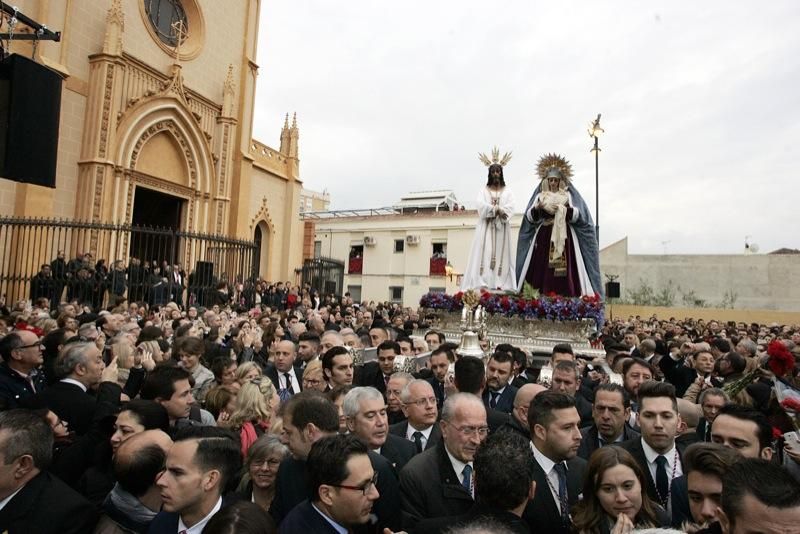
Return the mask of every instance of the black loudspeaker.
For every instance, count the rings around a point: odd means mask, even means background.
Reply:
[[[12,54],[0,63],[0,177],[20,182],[55,188],[59,122],[62,84],[62,77],[54,71],[18,54]]]
[[[606,298],[620,298],[620,282],[607,282],[605,288]]]
[[[203,287],[211,286],[213,281],[213,263],[205,261],[197,261],[196,264],[195,273],[196,285]]]

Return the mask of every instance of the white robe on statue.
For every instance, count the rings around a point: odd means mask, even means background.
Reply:
[[[510,220],[514,212],[514,201],[511,192],[506,188],[496,192],[485,187],[478,193],[477,206],[479,217],[467,265],[461,285],[461,290],[486,288],[490,290],[498,289],[512,291],[516,291],[516,284],[514,250],[511,245],[511,235]]]

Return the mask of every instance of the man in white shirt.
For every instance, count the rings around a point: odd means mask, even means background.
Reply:
[[[438,416],[438,412],[435,395],[429,382],[421,379],[416,379],[409,382],[403,389],[400,395],[401,407],[406,417],[406,420],[391,426],[389,432],[411,441],[415,446],[417,454],[436,445],[441,438],[441,432],[436,423]]]
[[[568,534],[571,530],[570,508],[577,503],[586,466],[586,461],[576,455],[581,442],[580,419],[573,398],[566,394],[553,391],[544,391],[535,396],[530,405],[528,413],[532,449],[535,461],[533,466],[534,478],[537,490],[533,499],[527,506],[523,516],[532,531]]]
[[[221,430],[213,427],[192,427],[172,445],[167,455],[165,470],[156,483],[160,489],[163,503],[162,511],[154,518],[149,530],[150,534],[200,534],[213,515],[220,510],[223,504],[222,494],[231,478],[236,476],[241,467],[241,454],[237,443]]]
[[[667,383],[651,381],[642,383],[638,390],[639,404],[639,422],[641,430],[641,438],[635,438],[624,442],[621,446],[632,454],[644,472],[649,475],[647,479],[647,490],[649,498],[661,505],[671,514],[670,489],[673,480],[683,474],[681,458],[682,452],[678,447],[675,440],[681,420],[678,409],[674,385]]]

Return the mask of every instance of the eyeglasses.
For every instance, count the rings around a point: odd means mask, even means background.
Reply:
[[[469,437],[477,435],[480,437],[484,437],[488,435],[489,430],[488,426],[479,427],[471,426],[466,426],[458,427],[451,424],[453,428],[464,436]]]
[[[321,380],[313,379],[304,379],[306,378],[302,379],[302,383],[305,387],[306,385],[310,386],[316,386],[322,383],[322,381]]]
[[[265,459],[258,461],[253,461],[250,466],[257,468],[261,468],[266,466],[270,468],[276,468],[280,465],[281,461],[277,459],[271,458],[267,458],[269,459]]]
[[[357,491],[361,491],[365,497],[376,487],[379,473],[375,472],[370,480],[360,486],[354,486],[339,484],[328,484],[328,485],[335,487]]]
[[[437,405],[437,399],[434,397],[426,397],[404,403],[406,406],[411,405],[415,405],[419,407],[423,407],[429,404],[433,405]]]
[[[16,349],[23,349],[32,348],[36,347],[42,350],[45,348],[41,341],[37,341],[37,342],[28,345],[24,345],[16,347]]]

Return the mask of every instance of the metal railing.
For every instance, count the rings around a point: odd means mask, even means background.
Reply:
[[[189,232],[167,228],[40,218],[0,217],[0,294],[6,295],[6,302],[48,296],[53,304],[71,297],[98,307],[107,304],[114,295],[126,295],[129,300],[143,300],[155,305],[178,298],[180,304],[196,303],[208,305],[219,282],[241,283],[258,275],[254,260],[258,253],[256,243],[220,235]],[[38,274],[43,265],[51,266],[52,280],[42,279]],[[125,274],[115,274],[114,262],[122,260]],[[183,275],[179,284],[173,272],[173,265],[179,265]],[[63,252],[63,260],[58,260],[59,252]],[[118,293],[124,284],[125,293]]]

